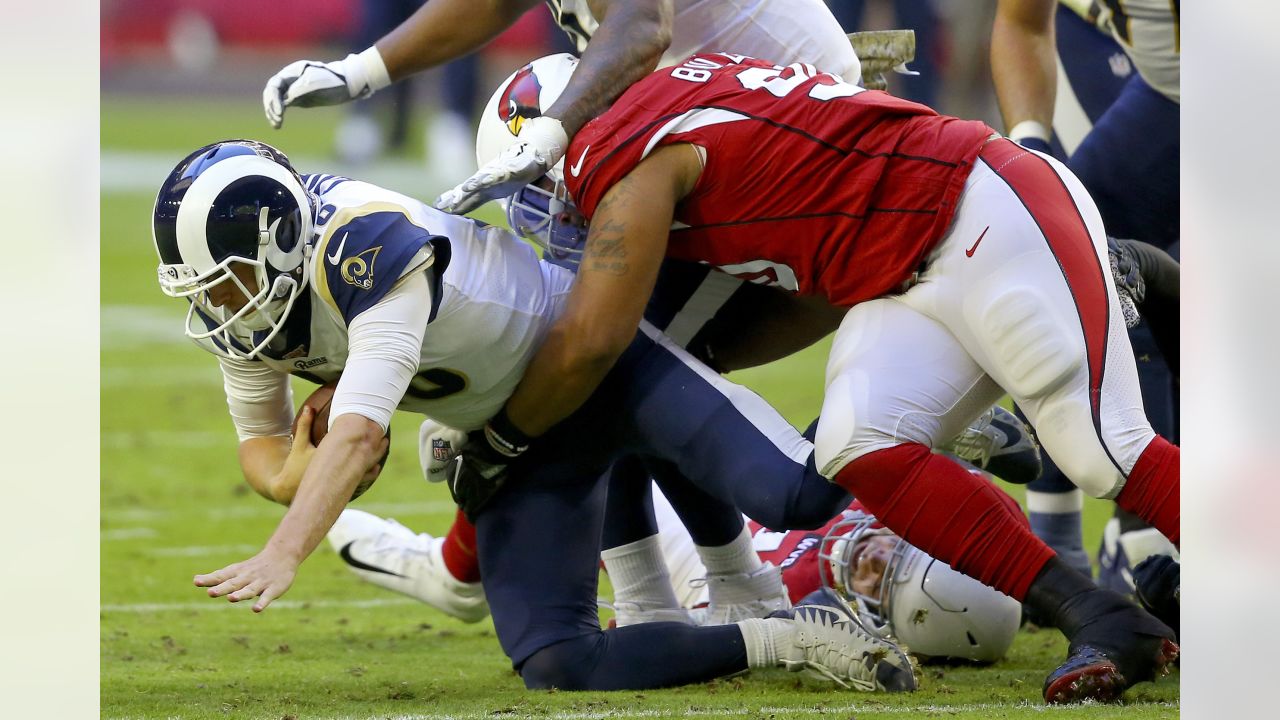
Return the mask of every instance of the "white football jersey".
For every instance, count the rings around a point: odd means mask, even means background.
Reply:
[[[319,196],[309,273],[308,302],[298,302],[289,315],[285,329],[254,362],[322,384],[340,377],[349,355],[348,326],[358,314],[377,311],[376,305],[405,275],[426,271],[433,291],[432,315],[425,332],[417,371],[397,408],[423,414],[449,426],[469,431],[497,413],[519,381],[530,358],[562,308],[574,277],[566,270],[541,262],[533,249],[504,230],[438,211],[410,197],[370,184],[333,175],[305,175],[306,188]]]
[[[728,52],[746,55],[782,64],[805,62],[854,82],[861,77],[860,64],[845,33],[822,0],[675,0],[671,45],[659,61],[659,68],[671,66],[698,52]],[[598,26],[586,0],[546,0],[556,21],[573,39],[581,54]]]

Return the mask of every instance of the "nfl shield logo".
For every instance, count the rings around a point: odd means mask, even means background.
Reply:
[[[442,438],[432,438],[432,455],[434,459],[439,462],[444,462],[450,460],[453,455],[452,446],[450,441]]]

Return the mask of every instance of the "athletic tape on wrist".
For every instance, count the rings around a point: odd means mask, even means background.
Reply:
[[[514,457],[518,456],[527,450],[533,438],[522,432],[511,422],[504,407],[500,412],[488,421],[484,427],[486,439],[493,448],[500,453],[509,457]]]
[[[1006,136],[1017,142],[1026,138],[1035,138],[1047,143],[1050,141],[1050,131],[1040,122],[1033,120],[1023,120],[1012,127]]]

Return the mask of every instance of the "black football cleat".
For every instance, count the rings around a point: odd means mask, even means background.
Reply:
[[[1117,701],[1127,688],[1136,683],[1152,680],[1168,674],[1171,666],[1178,658],[1179,648],[1172,638],[1173,632],[1139,608],[1133,607],[1133,612],[1112,613],[1082,630],[1071,644],[1067,660],[1045,678],[1044,699],[1049,704],[1079,703],[1089,700],[1106,703]],[[1128,638],[1127,646],[1119,644]]]

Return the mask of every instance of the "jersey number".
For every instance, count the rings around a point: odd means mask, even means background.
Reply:
[[[845,82],[834,75],[818,71],[811,65],[800,63],[794,63],[786,67],[776,66],[770,68],[762,67],[752,67],[744,70],[736,76],[743,87],[749,90],[763,89],[780,98],[786,96],[802,84],[811,79],[818,78],[819,82],[810,89],[808,96],[818,101],[828,101],[835,98],[852,96],[866,89]]]
[[[420,400],[438,400],[465,390],[469,384],[466,376],[460,372],[444,368],[430,368],[415,375],[410,382],[405,394],[410,397]]]

